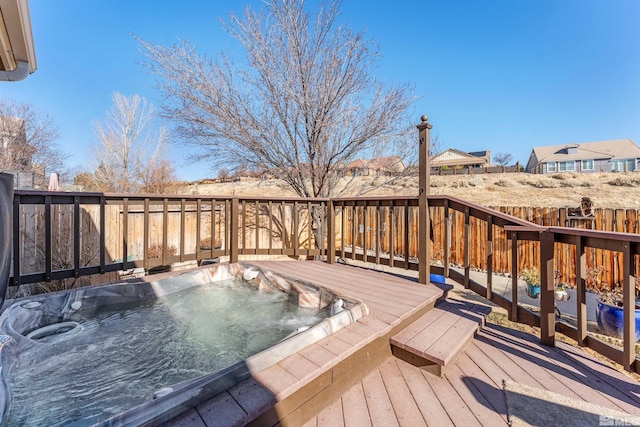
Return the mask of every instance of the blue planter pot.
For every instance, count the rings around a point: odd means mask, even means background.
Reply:
[[[623,329],[623,308],[605,303],[599,300],[596,309],[596,317],[598,326],[605,334],[622,339]],[[640,341],[640,309],[635,309],[635,340],[636,342]]]
[[[443,275],[435,274],[431,273],[433,274],[430,274],[430,282],[432,283],[436,283],[445,284],[446,282],[445,278]]]
[[[540,285],[531,284],[528,282],[526,283],[527,287],[527,295],[532,298],[539,298],[540,292]]]

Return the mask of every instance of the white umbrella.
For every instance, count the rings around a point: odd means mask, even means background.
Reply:
[[[57,173],[52,173],[50,177],[50,179],[48,189],[50,191],[59,191],[59,186]]]

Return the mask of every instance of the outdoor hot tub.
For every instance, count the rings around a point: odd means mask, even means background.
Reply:
[[[140,280],[60,292],[16,301],[0,315],[0,354],[1,368],[0,408],[4,425],[136,425],[163,420],[210,398],[252,375],[353,322],[368,312],[367,307],[359,301],[303,281],[278,275],[247,264],[217,264],[154,280],[152,275]]]

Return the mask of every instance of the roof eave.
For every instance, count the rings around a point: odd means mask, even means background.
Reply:
[[[0,60],[4,67],[4,73],[0,74],[0,79],[5,80],[14,80],[12,73],[28,64],[28,74],[33,73],[37,67],[29,10],[28,0],[0,0]]]

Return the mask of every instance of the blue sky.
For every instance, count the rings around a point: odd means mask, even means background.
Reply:
[[[421,114],[428,114],[442,149],[454,148],[466,151],[490,150],[494,153],[511,153],[515,159],[525,163],[533,146],[627,138],[640,142],[640,0],[477,0],[367,1],[344,0],[341,21],[378,41],[383,57],[376,77],[386,82],[411,82],[418,97],[412,119],[417,124]],[[91,145],[96,141],[91,123],[102,118],[111,105],[111,95],[115,90],[127,95],[141,94],[157,105],[161,99],[153,85],[154,79],[140,63],[141,57],[131,33],[154,42],[172,44],[179,38],[187,39],[212,56],[224,50],[240,58],[242,52],[222,30],[218,20],[232,11],[241,13],[246,4],[259,5],[257,0],[164,2],[160,1],[29,0],[38,70],[21,83],[0,83],[0,96],[30,103],[51,116],[63,133],[58,145],[71,154],[70,165],[88,165]],[[203,164],[190,165],[185,156],[188,150],[178,145],[170,149],[180,178],[190,180],[216,175]]]

